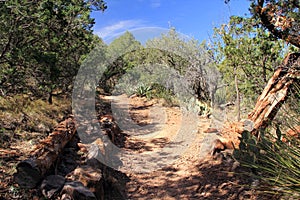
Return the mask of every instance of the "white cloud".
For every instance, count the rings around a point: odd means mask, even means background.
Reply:
[[[96,31],[95,33],[101,37],[101,38],[106,39],[106,38],[110,38],[121,32],[123,32],[127,30],[143,26],[143,22],[140,20],[123,20],[109,26],[104,27]]]
[[[161,1],[159,0],[151,0],[151,7],[153,8],[157,8],[161,6]]]

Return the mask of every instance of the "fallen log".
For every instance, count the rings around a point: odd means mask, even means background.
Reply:
[[[268,82],[267,86],[264,89],[262,93],[259,97],[253,110],[248,116],[248,119],[253,122],[253,130],[250,132],[254,135],[258,136],[259,130],[265,129],[275,117],[278,111],[286,100],[288,99],[289,95],[289,91],[294,82],[300,79],[300,53],[294,53],[288,55],[285,59],[282,65],[276,70],[274,74]]]
[[[54,166],[57,159],[59,155],[62,151],[66,144],[72,139],[75,134],[76,130],[75,123],[73,117],[69,117],[69,118],[60,123],[50,135],[45,139],[40,142],[35,148],[31,154],[30,158],[20,162],[16,167],[17,171],[14,175],[14,180],[18,183],[20,187],[25,188],[35,188],[37,185],[44,177],[50,168]]]

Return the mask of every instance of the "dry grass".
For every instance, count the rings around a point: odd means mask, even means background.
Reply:
[[[62,121],[71,111],[71,103],[70,99],[67,99],[56,97],[51,105],[46,101],[39,99],[34,100],[25,95],[17,95],[13,97],[0,97],[0,199],[32,199],[32,196],[25,196],[30,194],[26,192],[18,187],[13,180],[13,175],[16,171],[16,166],[18,162],[28,157],[33,149],[35,144],[40,140],[46,137],[60,121]]]

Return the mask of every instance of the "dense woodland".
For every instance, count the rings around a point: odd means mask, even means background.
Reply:
[[[173,27],[166,33],[157,38],[150,39],[143,44],[136,40],[132,33],[126,32],[109,44],[105,44],[93,31],[94,20],[90,16],[91,12],[105,12],[109,7],[109,1],[56,0],[24,1],[2,0],[0,4],[0,127],[0,148],[6,149],[16,133],[26,140],[30,131],[38,131],[45,135],[52,131],[55,124],[71,112],[71,99],[75,79],[80,68],[94,63],[93,58],[102,59],[100,63],[106,66],[97,84],[97,92],[105,94],[123,93],[147,97],[148,99],[163,98],[168,102],[168,106],[177,105],[180,100],[176,95],[176,85],[171,81],[161,84],[166,71],[161,73],[163,77],[150,77],[137,69],[147,66],[161,65],[170,66],[176,73],[167,77],[182,77],[198,103],[199,114],[206,114],[227,104],[233,104],[234,120],[239,121],[248,117],[248,113],[254,110],[258,98],[279,68],[284,68],[273,84],[279,83],[285,72],[289,73],[287,93],[277,106],[275,114],[258,135],[242,132],[239,150],[235,150],[234,155],[241,163],[253,170],[253,175],[265,181],[263,187],[256,190],[272,193],[281,192],[282,198],[291,195],[300,195],[300,162],[299,140],[296,136],[289,138],[283,133],[300,125],[300,84],[299,80],[300,16],[300,4],[298,0],[251,0],[250,16],[231,16],[228,23],[215,27],[213,35],[206,41],[198,41],[192,38],[186,39]],[[124,75],[131,73],[140,78],[133,84],[130,78],[124,80]],[[282,142],[283,135],[290,142]],[[287,56],[291,60],[284,60]],[[227,0],[223,3],[231,3]],[[299,128],[295,131],[299,134]],[[0,166],[4,164],[0,160]]]

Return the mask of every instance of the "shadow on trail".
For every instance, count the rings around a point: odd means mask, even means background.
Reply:
[[[105,191],[107,192],[106,199],[204,199],[250,199],[254,196],[252,191],[248,186],[254,181],[244,174],[246,170],[240,167],[233,169],[233,162],[232,158],[223,156],[221,160],[212,159],[204,161],[192,161],[184,160],[184,162],[177,165],[173,164],[168,165],[164,160],[177,159],[180,157],[174,157],[171,151],[159,151],[168,145],[170,150],[179,145],[184,145],[179,142],[173,143],[169,141],[169,138],[161,137],[154,138],[151,134],[160,131],[162,127],[157,123],[149,123],[144,115],[139,115],[139,112],[150,108],[153,105],[145,105],[133,107],[126,107],[119,103],[114,105],[114,109],[120,113],[114,113],[116,117],[121,119],[121,124],[119,124],[119,120],[115,119],[120,129],[119,135],[115,135],[117,140],[116,145],[126,149],[133,153],[140,153],[146,157],[130,155],[120,162],[120,167],[129,166],[126,170],[130,170],[130,164],[132,162],[134,166],[138,166],[157,170],[146,173],[138,173],[139,167],[133,169],[132,173],[123,173],[114,169],[107,167]],[[98,115],[112,115],[111,105],[109,100],[101,100],[98,105],[105,106],[99,109]],[[146,158],[147,153],[156,152],[157,157],[152,157]],[[136,122],[132,130],[128,129],[128,123]],[[150,136],[145,140],[142,136]],[[181,165],[186,166],[182,170]]]
[[[142,152],[147,151],[151,151],[155,149],[156,148],[163,148],[166,144],[170,144],[168,139],[166,138],[157,138],[150,140],[150,143],[145,141],[141,140],[128,141],[126,145],[126,149],[130,149],[130,150]],[[152,145],[149,145],[150,144]]]
[[[131,110],[144,110],[149,108],[154,105],[152,104],[148,105],[146,105],[134,107],[131,107]]]
[[[251,189],[247,186],[254,180],[251,180],[243,174],[245,169],[239,167],[234,170],[233,171],[231,161],[219,162],[215,160],[210,160],[195,165],[195,168],[191,167],[191,171],[186,171],[185,174],[180,173],[178,168],[174,166],[167,167],[149,174],[141,174],[137,175],[138,178],[131,179],[131,182],[127,186],[128,198],[131,199],[213,199],[211,200],[220,199],[251,199],[253,196]]]

